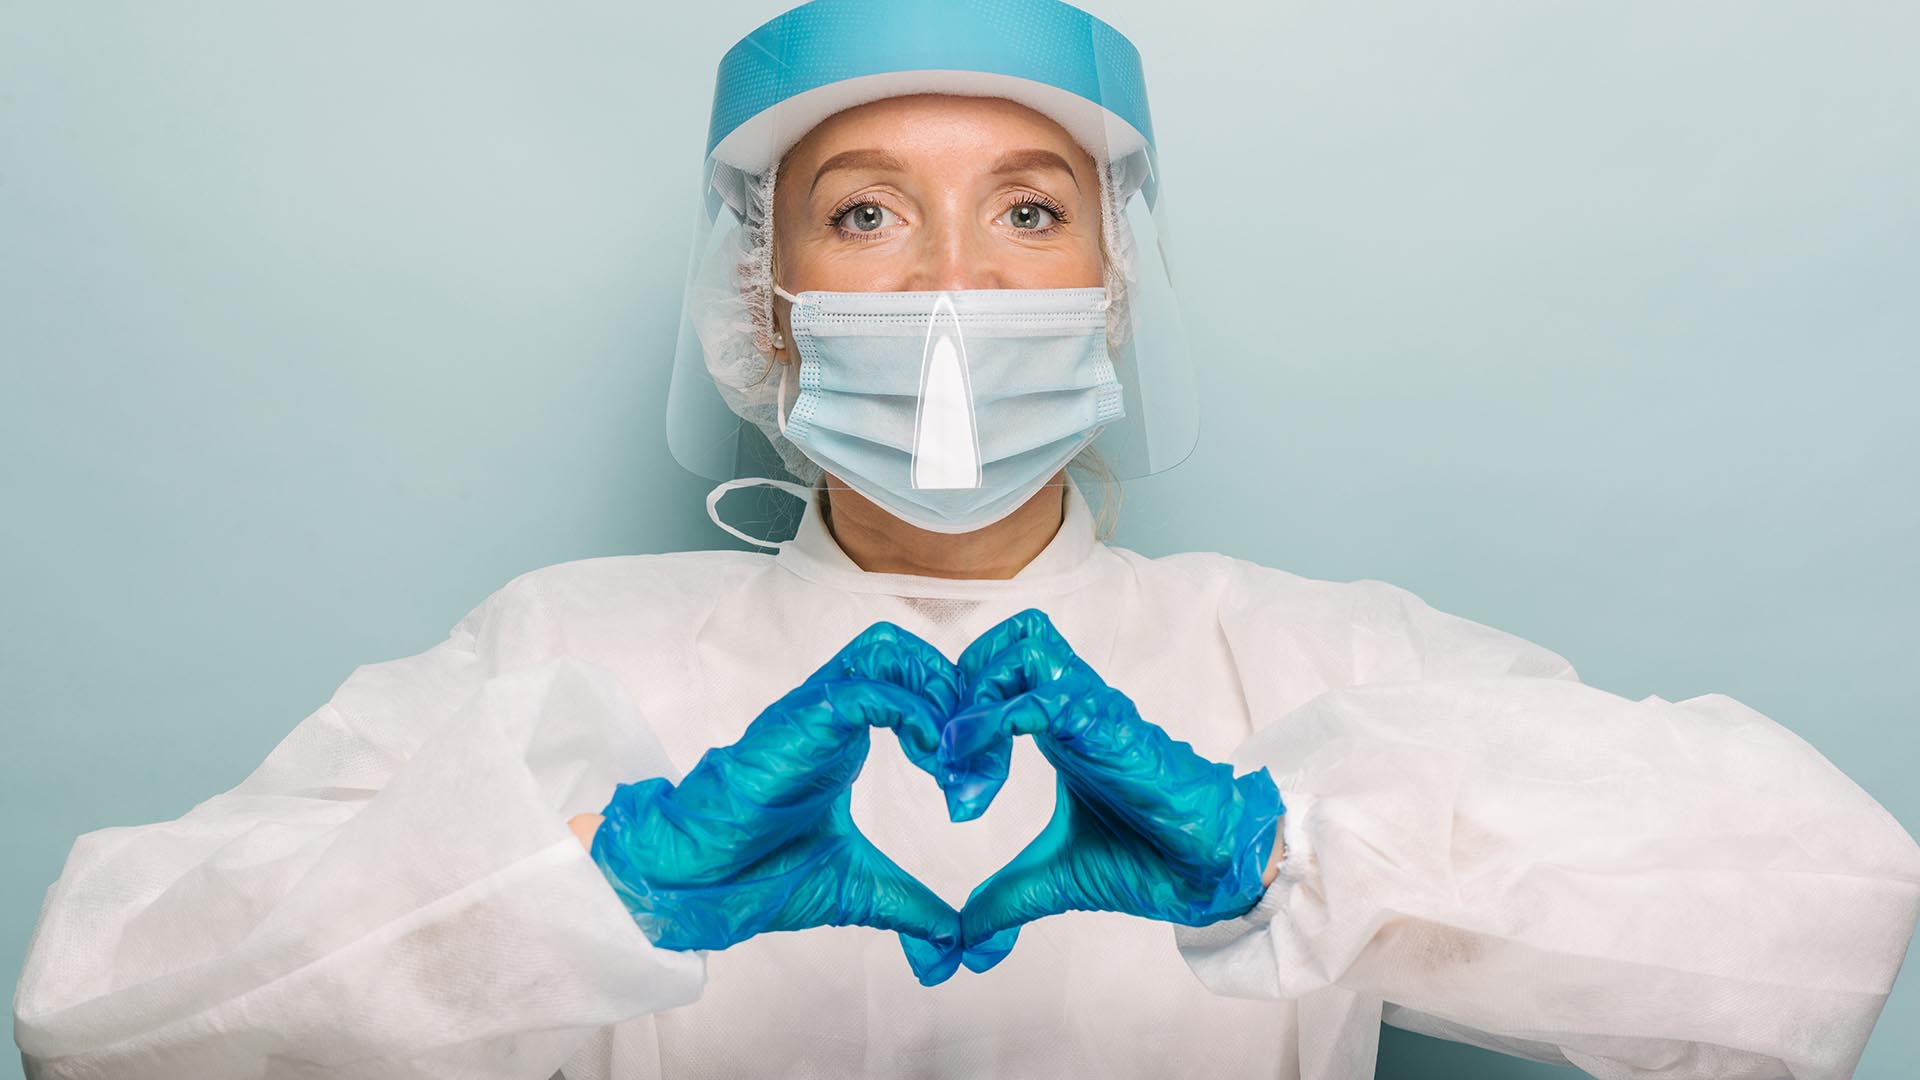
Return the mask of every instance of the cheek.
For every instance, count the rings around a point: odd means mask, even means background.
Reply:
[[[1074,244],[1073,246],[1050,250],[1017,251],[1009,253],[1003,271],[1012,288],[1073,288],[1096,287],[1105,284],[1103,263],[1098,244]]]
[[[781,256],[777,263],[784,287],[793,292],[801,288],[837,291],[888,291],[902,288],[901,281],[917,263],[914,257],[903,245],[880,242],[858,243],[829,238],[803,240],[793,244],[789,251],[791,257]]]
[[[912,264],[900,245],[848,243],[823,229],[804,227],[789,217],[776,221],[774,232],[774,275],[784,289],[795,292],[808,289],[835,291],[882,291],[898,288],[893,282],[900,276],[900,266]]]

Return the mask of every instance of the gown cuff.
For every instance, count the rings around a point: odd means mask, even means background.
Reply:
[[[1305,821],[1312,802],[1310,794],[1289,792],[1284,794],[1286,810],[1279,821],[1284,852],[1276,878],[1252,908],[1240,916],[1199,927],[1174,925],[1175,944],[1185,953],[1192,951],[1205,952],[1229,946],[1243,938],[1263,931],[1283,907],[1292,884],[1302,880],[1311,868],[1312,853],[1306,834]]]

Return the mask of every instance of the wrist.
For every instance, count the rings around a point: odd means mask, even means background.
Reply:
[[[1262,876],[1263,888],[1270,887],[1279,875],[1280,867],[1286,856],[1286,848],[1284,831],[1286,819],[1284,812],[1275,823],[1275,841],[1270,858]]]
[[[568,820],[568,827],[587,850],[591,852],[593,839],[604,818],[597,813],[581,813]]]

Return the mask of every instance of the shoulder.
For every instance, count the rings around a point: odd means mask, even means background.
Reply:
[[[1144,582],[1178,583],[1215,607],[1222,630],[1235,650],[1273,655],[1280,652],[1311,661],[1331,685],[1493,675],[1575,678],[1571,664],[1550,650],[1511,633],[1435,608],[1406,588],[1378,580],[1335,581],[1312,578],[1217,553],[1186,553],[1151,559],[1126,552]]]
[[[763,553],[723,550],[698,551],[594,557],[560,563],[532,570],[509,582],[502,591],[515,589],[542,597],[548,603],[589,608],[609,604],[623,604],[637,596],[651,596],[656,602],[670,605],[688,597],[710,596],[714,587],[726,582],[743,580],[772,566],[772,556]]]
[[[460,620],[453,633],[472,637],[475,649],[491,659],[496,671],[564,652],[579,652],[614,638],[623,647],[644,647],[645,639],[674,631],[681,637],[732,586],[770,569],[773,560],[764,554],[734,551],[698,551],[673,553],[595,557],[554,564],[522,573],[497,589]]]

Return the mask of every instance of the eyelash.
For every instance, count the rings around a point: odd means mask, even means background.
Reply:
[[[1048,211],[1055,220],[1055,224],[1045,229],[1020,231],[1038,234],[1050,233],[1071,221],[1065,209],[1058,201],[1038,192],[1021,192],[1003,206],[1000,214],[1022,205],[1036,205]],[[865,205],[875,205],[893,212],[869,195],[857,195],[843,201],[828,217],[827,227],[836,229],[844,236],[859,240],[877,239],[877,234],[847,229],[843,224],[845,218],[853,210]]]
[[[1063,206],[1049,197],[1036,192],[1021,192],[1001,209],[1001,214],[1022,205],[1036,205],[1048,211],[1055,218],[1055,224],[1046,229],[1034,230],[1019,230],[1025,232],[1043,234],[1053,231],[1071,220]]]
[[[845,218],[853,210],[865,205],[875,205],[892,212],[891,210],[869,195],[856,195],[846,200],[828,216],[827,227],[835,229],[844,237],[862,241],[876,239],[878,234],[862,232],[845,228],[843,224]]]

